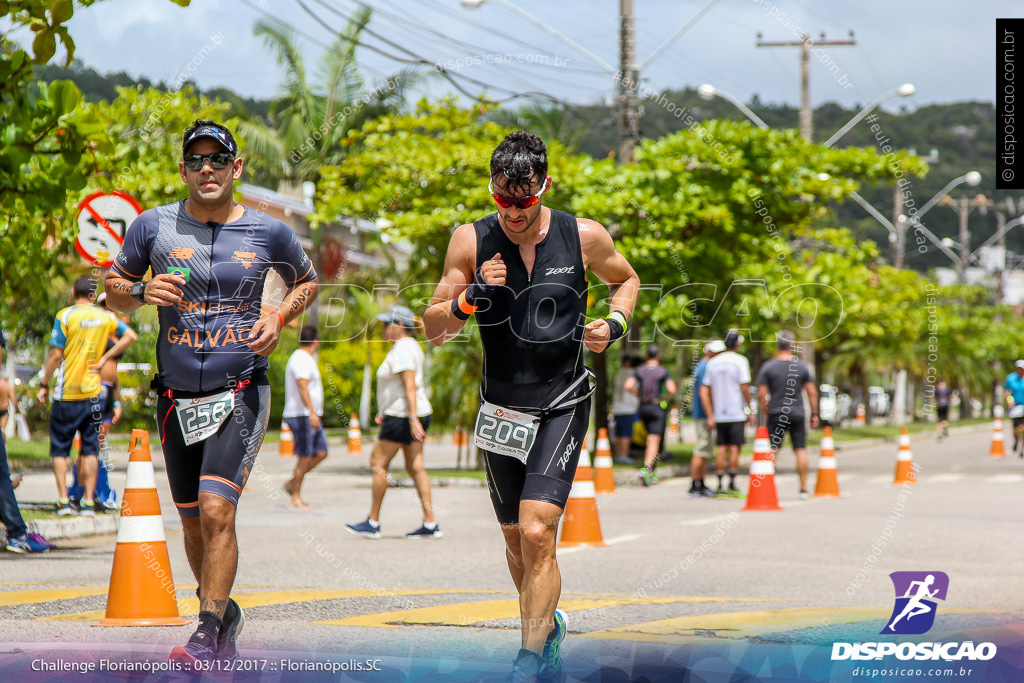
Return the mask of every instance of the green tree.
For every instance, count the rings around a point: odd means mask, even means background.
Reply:
[[[74,57],[75,45],[66,27],[75,12],[73,0],[22,0],[0,4],[0,17],[16,28],[32,33],[31,48],[25,49],[5,37],[0,38],[0,136],[4,152],[0,157],[0,290],[11,305],[9,320],[18,325],[23,304],[47,289],[60,272],[61,261],[77,234],[73,211],[78,191],[85,187],[89,171],[88,156],[109,154],[113,151],[102,127],[86,115],[80,107],[81,93],[71,81],[36,82],[33,68],[54,58],[58,39],[66,52],[68,65]],[[95,0],[80,0],[79,7],[89,7]],[[185,7],[189,0],[174,0]]]
[[[243,120],[239,125],[239,132],[250,141],[254,161],[273,176],[295,183],[317,179],[321,166],[338,163],[347,153],[349,131],[370,119],[401,108],[405,90],[411,79],[411,71],[392,76],[376,89],[368,90],[360,74],[355,56],[355,47],[362,30],[370,21],[371,11],[364,7],[357,11],[322,56],[318,77],[312,78],[307,70],[300,43],[291,27],[279,20],[259,20],[253,31],[275,55],[284,72],[283,94],[272,105],[269,112],[270,126],[255,120]]]

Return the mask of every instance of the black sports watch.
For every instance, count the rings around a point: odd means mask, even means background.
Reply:
[[[130,292],[130,296],[141,304],[145,304],[145,290],[147,283],[142,281],[136,281],[131,287]]]

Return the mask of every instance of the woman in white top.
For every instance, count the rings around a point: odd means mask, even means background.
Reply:
[[[372,497],[369,517],[362,523],[345,525],[350,533],[370,538],[380,538],[379,516],[387,484],[388,467],[400,448],[404,452],[406,470],[414,481],[423,508],[423,526],[405,535],[412,538],[440,538],[442,533],[434,518],[429,478],[423,463],[423,443],[431,418],[431,407],[426,394],[423,375],[424,353],[412,334],[422,324],[407,307],[395,305],[386,313],[377,316],[384,324],[383,333],[385,340],[394,344],[377,372],[378,423],[381,429],[370,457],[372,476]]]

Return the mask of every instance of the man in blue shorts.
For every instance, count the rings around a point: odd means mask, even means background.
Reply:
[[[323,388],[316,355],[320,343],[316,326],[308,325],[300,329],[300,346],[290,357],[285,370],[285,402],[283,417],[293,434],[296,462],[292,478],[282,486],[291,497],[290,506],[298,508],[312,508],[301,497],[301,489],[304,477],[328,456],[328,448],[322,421],[324,397]]]
[[[508,135],[491,154],[489,191],[498,211],[453,231],[441,278],[424,318],[427,338],[438,346],[458,336],[467,320],[474,314],[483,345],[482,402],[474,439],[483,452],[492,503],[504,537],[508,567],[520,596],[522,644],[513,666],[512,681],[552,680],[561,677],[560,642],[566,633],[566,613],[556,609],[562,585],[555,554],[557,526],[569,495],[589,419],[592,372],[583,365],[584,347],[599,353],[624,334],[638,295],[639,279],[601,224],[544,207],[541,200],[551,185],[545,144],[535,135],[522,130]],[[585,324],[589,270],[610,288],[608,316]]]
[[[317,296],[316,272],[293,231],[283,223],[233,201],[234,182],[242,176],[243,162],[229,129],[212,121],[196,121],[183,135],[179,175],[188,188],[188,199],[145,211],[131,225],[106,281],[109,306],[125,313],[145,304],[158,306],[160,329],[156,352],[159,372],[153,386],[158,391],[157,418],[172,497],[182,521],[186,554],[197,581],[200,608],[198,628],[184,647],[175,648],[170,657],[196,669],[199,663],[237,656],[235,641],[244,621],[237,603],[229,597],[237,569],[236,506],[264,439],[270,408],[267,356],[276,348],[283,325],[301,315]],[[278,311],[261,309],[265,280],[273,268],[289,289]],[[152,279],[142,280],[151,268]]]
[[[81,434],[81,446],[78,460],[77,473],[82,485],[80,511],[83,516],[95,515],[95,493],[99,461],[99,443],[104,397],[101,375],[95,370],[104,366],[108,360],[124,352],[137,338],[135,333],[110,312],[93,305],[97,283],[92,277],[83,274],[72,286],[72,305],[59,311],[55,317],[42,379],[37,397],[40,402],[52,398],[50,414],[50,451],[58,493],[57,515],[72,515],[67,483],[68,460],[76,432]],[[118,337],[116,344],[108,349],[107,343],[110,336]],[[56,374],[56,381],[51,393],[50,382]]]
[[[1013,449],[1020,457],[1024,459],[1024,360],[1017,360],[1015,364],[1015,370],[1008,375],[1004,383],[1004,393],[1008,407],[1008,411],[1013,423],[1014,443]]]

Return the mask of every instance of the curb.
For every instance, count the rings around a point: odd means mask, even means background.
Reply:
[[[26,522],[29,532],[40,534],[48,540],[66,539],[116,534],[118,515],[104,515],[92,517],[69,517],[65,519],[37,520]],[[0,524],[0,542],[6,545],[7,540],[6,529]]]

